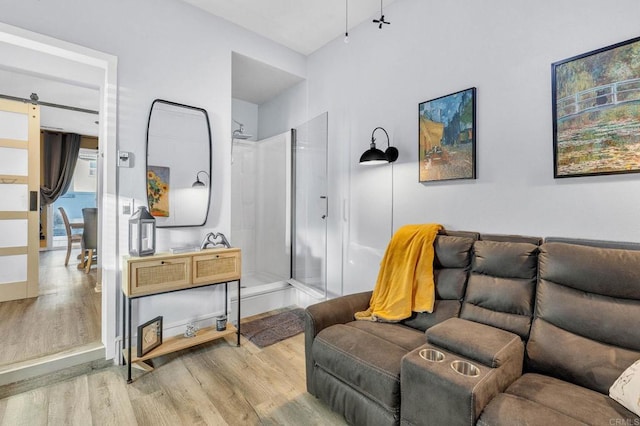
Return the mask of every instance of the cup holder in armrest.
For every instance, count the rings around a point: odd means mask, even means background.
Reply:
[[[440,362],[444,361],[445,357],[445,355],[441,352],[437,350],[433,349],[423,349],[419,351],[419,356],[428,361],[435,362]]]
[[[480,374],[480,370],[473,364],[469,362],[460,360],[457,360],[450,363],[453,370],[460,374],[464,376],[472,377],[476,377]]]

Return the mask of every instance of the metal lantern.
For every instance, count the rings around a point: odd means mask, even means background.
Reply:
[[[129,254],[132,256],[147,256],[155,253],[156,243],[156,220],[148,211],[145,206],[141,206],[129,219]]]

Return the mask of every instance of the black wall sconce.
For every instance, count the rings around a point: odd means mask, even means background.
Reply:
[[[203,173],[208,176],[206,177],[209,179],[210,179],[209,175],[206,171],[202,170],[198,172],[197,173],[196,180],[192,185],[192,187],[205,187],[206,185],[207,184],[203,182],[199,179],[199,175],[202,173]]]
[[[370,148],[362,154],[359,161],[361,165],[375,165],[395,162],[397,160],[399,153],[397,148],[390,146],[389,136],[386,130],[381,127],[377,127],[372,131]],[[382,130],[386,134],[388,148],[384,152],[376,147],[374,134],[378,129]]]

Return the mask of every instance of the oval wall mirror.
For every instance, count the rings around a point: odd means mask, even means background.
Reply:
[[[207,112],[203,109],[164,100],[156,99],[152,104],[149,116],[147,131],[147,147],[146,170],[147,198],[149,210],[156,219],[156,227],[176,227],[201,226],[206,223],[211,197],[211,133]]]

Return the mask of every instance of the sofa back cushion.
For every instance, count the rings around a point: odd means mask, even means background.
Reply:
[[[539,258],[539,282],[537,287],[535,315],[530,337],[526,349],[525,369],[546,374],[607,394],[609,387],[625,369],[640,357],[640,329],[637,325],[640,317],[640,251],[636,250],[594,247],[591,241],[589,245],[570,244],[559,242],[547,242],[541,246]]]
[[[535,289],[537,274],[537,262],[538,246],[534,237],[499,236],[499,238],[482,240],[474,242],[472,264],[460,317],[469,320],[499,328],[517,334],[525,340],[528,336],[533,315]]]
[[[482,234],[479,236],[479,240],[488,241],[505,242],[509,242],[530,243],[538,246],[543,243],[543,238],[539,237],[517,235],[499,234]]]
[[[466,232],[461,232],[448,235],[438,235],[434,242],[434,279],[436,287],[436,299],[433,313],[413,313],[412,317],[403,321],[405,325],[424,331],[432,326],[449,318],[459,316],[461,301],[464,294],[471,262],[471,249],[478,234]]]

